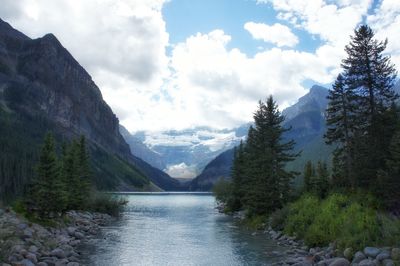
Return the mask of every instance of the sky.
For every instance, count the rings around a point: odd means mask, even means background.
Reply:
[[[99,0],[72,1],[68,0],[0,0],[0,17],[31,38],[37,38],[52,32],[89,73],[100,89],[104,98],[119,118],[121,123],[131,132],[144,130],[156,131],[206,126],[219,129],[236,127],[250,121],[259,101],[272,94],[281,109],[295,103],[314,83],[329,87],[340,71],[340,62],[346,56],[344,49],[356,27],[364,23],[370,25],[379,40],[389,39],[387,51],[396,65],[400,67],[400,0],[303,0]]]

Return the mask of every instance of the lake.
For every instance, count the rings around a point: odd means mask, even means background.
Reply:
[[[280,260],[279,254],[275,256],[274,252],[283,252],[284,248],[277,246],[275,242],[262,233],[256,234],[237,225],[231,217],[220,213],[215,208],[216,204],[214,196],[208,194],[168,193],[148,194],[125,194],[128,204],[124,212],[119,220],[105,227],[100,235],[85,245],[82,252],[83,264],[88,265],[212,265],[267,265]]]

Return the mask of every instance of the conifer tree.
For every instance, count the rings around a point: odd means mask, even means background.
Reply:
[[[41,151],[39,163],[37,169],[37,176],[32,193],[34,203],[39,213],[43,216],[50,216],[65,209],[66,200],[63,183],[61,179],[55,147],[54,139],[51,133],[48,133],[45,138],[44,144]]]
[[[307,161],[307,162],[304,168],[303,178],[304,182],[304,186],[303,190],[307,192],[308,191],[310,191],[311,187],[311,180],[314,175],[315,177],[315,170],[313,166],[311,161]]]
[[[292,161],[298,155],[292,153],[294,145],[294,141],[284,142],[281,135],[289,129],[282,128],[282,123],[284,119],[271,95],[265,103],[260,101],[258,109],[254,115],[255,128],[250,127],[247,144],[248,162],[247,168],[248,186],[246,193],[246,199],[245,203],[247,208],[251,214],[265,214],[281,207],[287,201],[290,190],[290,181],[294,176],[294,172],[287,172],[284,168],[287,162]]]
[[[344,79],[347,87],[356,92],[358,108],[356,111],[358,131],[357,139],[360,148],[354,150],[358,152],[363,152],[356,155],[358,167],[353,170],[358,177],[358,184],[364,187],[369,187],[375,183],[377,173],[378,169],[384,165],[386,152],[385,153],[387,140],[382,139],[382,135],[387,129],[385,124],[382,119],[382,115],[387,111],[397,97],[393,89],[396,73],[394,66],[390,61],[390,57],[383,54],[387,44],[387,40],[383,41],[379,41],[374,38],[374,32],[367,25],[363,25],[356,29],[351,39],[350,44],[346,46],[345,50],[349,56],[341,62],[344,70]]]
[[[229,206],[232,211],[236,211],[241,208],[244,194],[244,186],[245,186],[243,181],[245,173],[245,166],[244,149],[244,145],[241,140],[239,147],[235,147],[234,153],[234,157],[232,169],[232,197]]]

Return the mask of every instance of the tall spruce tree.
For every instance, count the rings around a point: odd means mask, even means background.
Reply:
[[[235,147],[234,153],[234,157],[232,169],[232,195],[231,199],[229,203],[229,207],[231,211],[238,211],[242,207],[242,203],[243,199],[245,186],[244,182],[245,168],[244,145],[241,140],[239,147]]]
[[[344,72],[344,78],[346,86],[357,94],[357,99],[356,103],[359,107],[356,112],[357,119],[356,122],[358,127],[356,148],[357,166],[353,170],[358,178],[358,185],[365,187],[372,187],[375,183],[378,169],[384,165],[388,140],[382,139],[382,136],[387,129],[382,116],[392,104],[397,97],[393,89],[396,73],[394,66],[390,61],[390,57],[383,54],[387,44],[387,40],[383,41],[379,41],[374,38],[374,33],[371,28],[366,25],[363,25],[356,29],[351,39],[350,44],[345,47],[348,57],[342,61],[342,65]]]
[[[303,191],[307,192],[311,190],[311,180],[314,175],[315,177],[315,170],[313,166],[311,161],[307,161],[307,163],[305,164],[303,176],[303,183],[304,183],[303,187]]]
[[[294,160],[297,155],[292,153],[294,145],[294,141],[283,141],[282,134],[288,130],[282,127],[282,123],[284,119],[279,110],[271,95],[265,103],[260,101],[258,109],[254,115],[254,120],[255,128],[250,128],[246,147],[248,155],[246,176],[248,177],[245,206],[252,214],[264,214],[269,213],[281,207],[287,201],[290,190],[290,182],[295,173],[284,170],[287,162]]]
[[[33,193],[32,198],[35,206],[41,216],[48,216],[53,215],[64,210],[66,202],[66,197],[62,180],[60,174],[60,170],[55,149],[55,144],[54,139],[51,133],[48,133],[45,138],[44,144],[41,151],[40,156],[39,163],[37,167],[37,175],[32,192]]]
[[[352,88],[347,86],[344,78],[340,73],[328,94],[329,103],[327,109],[327,131],[325,135],[326,143],[338,145],[337,146],[334,153],[334,171],[336,180],[341,180],[341,182],[337,182],[336,185],[350,185],[355,186],[355,181],[353,176],[352,178],[352,169],[354,157],[352,139],[357,126],[355,112],[357,108],[357,96]]]

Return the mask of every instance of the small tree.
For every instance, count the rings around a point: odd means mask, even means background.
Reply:
[[[37,167],[37,176],[33,186],[32,197],[35,205],[38,211],[41,216],[49,216],[62,211],[65,209],[66,197],[63,183],[61,179],[57,157],[55,150],[55,146],[54,139],[51,133],[48,133],[45,138],[44,144],[41,151],[39,163]]]

